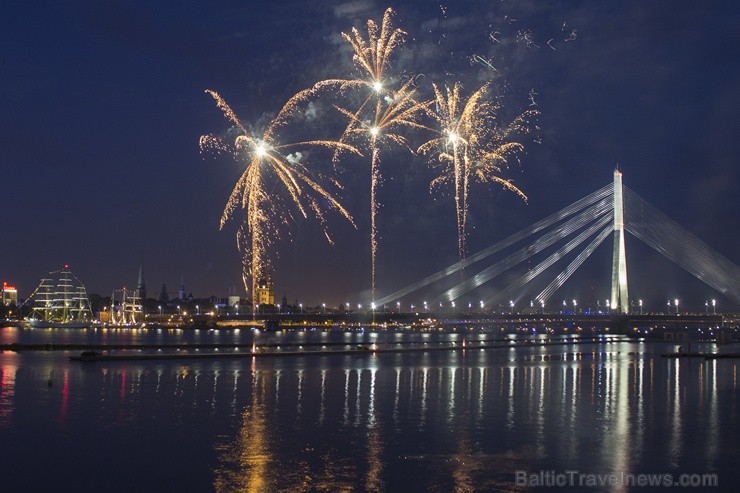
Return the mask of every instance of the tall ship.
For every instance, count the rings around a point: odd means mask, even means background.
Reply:
[[[121,290],[114,291],[111,297],[110,312],[106,325],[130,327],[133,326],[143,326],[145,317],[142,301],[140,297],[141,290],[137,289],[130,292],[124,288]],[[116,293],[121,292],[121,302],[117,306],[116,299]]]
[[[51,327],[68,328],[78,328],[89,327],[93,322],[93,315],[84,284],[65,265],[63,269],[50,272],[41,281],[39,285],[29,298],[32,305],[32,312],[28,320],[32,327],[47,328]]]

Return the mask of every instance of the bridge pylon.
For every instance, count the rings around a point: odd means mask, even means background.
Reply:
[[[610,306],[612,311],[622,314],[629,314],[629,306],[627,272],[625,242],[624,215],[623,199],[622,174],[619,170],[614,170],[613,196],[614,204],[614,232],[613,236],[614,240],[612,274],[612,284]]]

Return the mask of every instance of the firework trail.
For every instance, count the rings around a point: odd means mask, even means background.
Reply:
[[[212,135],[203,135],[200,140],[201,151],[212,150],[223,151],[232,149],[236,158],[246,164],[245,169],[233,188],[220,220],[221,229],[238,208],[244,211],[244,220],[237,231],[237,245],[242,256],[242,276],[246,290],[251,291],[254,307],[256,282],[265,274],[270,261],[268,249],[279,238],[281,227],[294,220],[289,207],[285,206],[283,197],[271,186],[275,182],[282,184],[288,203],[294,205],[302,217],[307,218],[311,215],[320,222],[327,240],[332,244],[321,203],[326,202],[354,225],[353,218],[331,193],[316,181],[301,160],[302,154],[295,149],[322,148],[335,152],[346,151],[361,155],[356,148],[346,143],[329,140],[311,140],[292,143],[281,143],[277,136],[279,130],[288,122],[298,103],[308,97],[306,92],[299,93],[285,104],[275,119],[266,125],[264,132],[259,136],[244,125],[224,99],[215,91],[207,90],[230,123],[234,126],[237,134],[231,145],[220,138]]]
[[[367,21],[367,35],[354,27],[350,33],[341,34],[353,49],[353,60],[362,74],[358,79],[327,79],[316,84],[305,94],[314,94],[323,90],[338,90],[340,94],[350,89],[368,91],[360,105],[353,110],[337,106],[335,107],[350,120],[339,141],[346,142],[360,138],[366,142],[371,154],[371,179],[370,202],[371,286],[373,302],[375,297],[376,275],[376,258],[378,246],[377,215],[379,208],[377,193],[381,181],[380,164],[380,146],[395,143],[410,149],[405,138],[398,132],[402,128],[422,127],[414,120],[430,103],[417,102],[413,97],[415,90],[410,79],[395,91],[384,76],[394,50],[403,42],[404,30],[392,27],[393,10],[389,7],[384,13],[380,26],[372,19]]]
[[[530,121],[540,113],[535,110],[529,110],[516,117],[509,125],[503,126],[496,119],[501,106],[485,98],[491,88],[488,82],[463,101],[461,94],[462,86],[457,82],[451,87],[446,85],[443,90],[433,83],[435,111],[427,111],[438,124],[437,136],[420,146],[417,152],[423,155],[436,156],[442,168],[441,174],[430,182],[430,193],[441,187],[453,185],[456,211],[458,239],[458,250],[461,260],[466,257],[466,248],[469,189],[471,181],[483,183],[497,183],[518,195],[526,201],[528,197],[510,180],[500,175],[512,159],[517,159],[524,150],[523,144],[512,140],[514,135],[530,133]]]
[[[378,243],[377,224],[376,219],[379,205],[376,197],[381,178],[380,167],[380,150],[382,146],[394,144],[407,148],[412,152],[407,140],[399,131],[405,128],[428,128],[422,124],[416,121],[417,116],[427,111],[432,101],[420,102],[413,98],[416,90],[412,85],[413,81],[409,80],[401,88],[394,92],[392,97],[388,96],[382,99],[378,99],[372,112],[366,120],[363,115],[359,115],[343,108],[337,107],[338,111],[348,117],[350,122],[344,136],[346,140],[352,141],[356,137],[367,139],[371,154],[371,189],[370,194],[371,238],[371,284],[373,303],[375,296],[375,265]]]

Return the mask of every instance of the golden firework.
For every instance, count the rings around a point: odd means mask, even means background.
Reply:
[[[207,90],[230,123],[234,126],[237,134],[231,145],[212,135],[201,136],[200,143],[202,149],[214,148],[220,150],[231,148],[237,158],[245,163],[245,169],[235,184],[223,212],[220,223],[221,229],[238,208],[244,211],[244,220],[237,231],[237,244],[242,257],[242,274],[245,288],[251,291],[254,305],[257,280],[265,274],[265,269],[269,262],[268,247],[279,238],[281,226],[293,219],[289,207],[283,207],[281,195],[276,193],[272,187],[273,182],[280,183],[290,201],[304,218],[315,217],[321,224],[328,242],[332,243],[321,202],[325,202],[354,225],[351,215],[327,189],[319,183],[302,161],[301,149],[316,147],[337,151],[345,151],[360,154],[356,148],[346,143],[329,140],[310,140],[292,143],[282,143],[277,136],[279,129],[285,125],[298,102],[304,99],[305,94],[300,93],[289,100],[259,136],[247,128],[221,96],[213,90]]]
[[[438,124],[437,136],[419,147],[418,153],[437,157],[442,172],[430,183],[430,192],[447,185],[453,185],[456,210],[459,255],[463,259],[466,255],[466,244],[469,188],[471,180],[482,183],[497,183],[518,195],[526,201],[528,197],[511,180],[501,176],[511,160],[518,160],[520,154],[524,152],[524,145],[511,139],[516,135],[527,133],[531,130],[530,120],[540,114],[535,110],[528,110],[518,116],[508,125],[501,125],[497,118],[502,106],[486,98],[490,88],[489,83],[485,84],[463,101],[461,94],[462,86],[456,82],[452,87],[445,85],[444,90],[433,84],[436,110],[428,112]]]
[[[350,123],[345,131],[344,139],[352,139],[357,136],[367,140],[371,155],[371,175],[370,208],[371,229],[370,233],[371,247],[371,286],[373,302],[375,297],[375,264],[378,245],[377,224],[376,219],[378,211],[377,191],[381,180],[380,165],[380,149],[382,144],[394,143],[410,149],[407,140],[400,130],[404,128],[427,128],[416,121],[416,117],[427,110],[432,101],[420,102],[414,99],[415,90],[410,79],[398,90],[394,92],[392,97],[388,96],[377,100],[373,112],[369,115],[369,119],[363,119],[363,115],[342,108],[336,107],[340,112],[349,118]]]
[[[367,21],[367,36],[355,27],[350,33],[342,33],[343,38],[349,43],[353,51],[353,59],[363,76],[355,79],[327,79],[316,84],[307,93],[313,93],[326,89],[337,89],[342,92],[348,89],[364,89],[368,91],[363,100],[354,110],[336,106],[341,113],[348,117],[348,124],[339,140],[343,142],[353,141],[359,137],[366,141],[371,154],[370,226],[371,266],[371,287],[373,301],[375,296],[376,258],[378,245],[377,224],[376,220],[379,207],[377,193],[381,178],[380,167],[380,144],[391,143],[399,144],[410,149],[405,138],[399,131],[404,127],[422,127],[414,119],[425,110],[429,103],[418,102],[413,98],[415,91],[411,79],[395,91],[385,76],[393,52],[403,41],[403,37],[406,33],[401,29],[392,27],[393,9],[387,8],[384,13],[380,26],[372,19]]]

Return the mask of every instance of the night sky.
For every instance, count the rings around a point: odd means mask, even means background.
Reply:
[[[219,232],[219,217],[241,168],[230,156],[202,156],[197,141],[202,134],[223,134],[230,127],[204,89],[218,90],[245,122],[256,123],[275,113],[290,96],[324,78],[356,75],[349,50],[339,34],[381,15],[388,5],[396,10],[395,25],[409,32],[389,71],[399,79],[415,76],[421,92],[429,96],[431,82],[461,81],[469,91],[491,78],[511,115],[529,108],[533,91],[541,130],[525,140],[527,155],[506,174],[529,195],[528,204],[498,188],[474,188],[471,193],[469,252],[476,252],[609,183],[618,165],[627,186],[735,263],[740,263],[738,231],[740,139],[740,8],[733,2],[615,0],[606,2],[466,1],[349,2],[263,1],[112,2],[104,1],[31,2],[6,0],[0,18],[0,161],[3,204],[0,279],[17,284],[21,298],[29,295],[44,274],[67,263],[92,293],[108,294],[121,286],[135,286],[142,251],[149,295],[155,295],[165,282],[171,295],[184,275],[186,289],[196,297],[225,296],[232,285],[243,293],[233,219]],[[275,268],[276,294],[309,304],[369,301],[369,160],[348,159],[339,171],[343,202],[357,220],[357,231],[336,214],[327,216],[336,242],[329,246],[316,222],[296,221],[277,245]],[[451,195],[429,194],[430,166],[400,148],[383,152],[377,294],[388,294],[457,260],[453,201]],[[722,309],[734,305],[628,235],[627,250],[631,291],[658,309],[669,295],[702,312],[706,298],[716,297]],[[603,299],[609,295],[611,244],[608,240],[554,298]],[[305,123],[319,135],[337,138],[343,127],[341,115],[319,106],[319,117]],[[471,59],[474,55],[489,60],[495,70]]]

